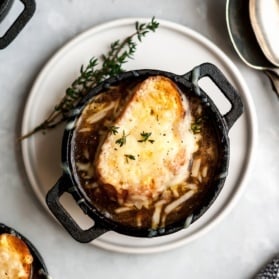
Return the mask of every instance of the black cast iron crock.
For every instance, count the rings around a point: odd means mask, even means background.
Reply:
[[[14,22],[8,29],[2,37],[0,37],[0,49],[2,49],[8,46],[15,38],[24,27],[33,15],[35,10],[36,5],[34,0],[20,0],[24,6],[23,10]],[[2,21],[9,11],[14,1],[15,0],[0,0],[0,22]]]
[[[110,78],[98,85],[90,91],[77,107],[76,112],[69,120],[69,124],[75,123],[78,119],[84,107],[90,100],[94,96],[102,92],[111,86],[116,85],[123,81],[134,80],[142,80],[150,76],[161,75],[169,78],[175,82],[182,92],[186,92],[190,90],[191,94],[198,96],[204,105],[206,115],[213,121],[220,147],[219,151],[221,155],[214,181],[209,185],[206,193],[202,198],[199,208],[194,208],[191,214],[184,220],[174,223],[163,228],[153,229],[140,229],[128,227],[113,221],[107,218],[96,209],[75,180],[71,158],[73,143],[72,139],[75,130],[74,125],[68,125],[64,132],[62,144],[62,159],[63,173],[59,180],[49,192],[46,197],[46,201],[49,208],[54,215],[75,240],[82,242],[90,242],[104,233],[108,231],[114,231],[125,235],[141,237],[150,237],[166,235],[177,231],[187,227],[201,216],[210,206],[216,198],[223,186],[228,172],[229,158],[229,140],[228,133],[231,127],[243,112],[243,105],[239,96],[233,87],[217,67],[208,63],[196,67],[189,72],[183,75],[177,75],[173,73],[157,70],[138,70],[126,72]],[[87,215],[94,221],[94,225],[90,228],[86,230],[81,229],[80,227],[65,209],[62,205],[59,200],[64,193],[69,193],[75,200],[77,204],[83,211]],[[215,83],[222,93],[231,104],[230,110],[224,115],[221,114],[212,100],[198,85],[199,80],[207,76]]]
[[[15,236],[24,241],[24,242],[28,247],[31,253],[33,258],[32,269],[32,275],[30,279],[44,279],[49,278],[48,276],[48,272],[46,266],[42,257],[38,251],[32,243],[25,237],[20,233],[14,229],[2,223],[0,223],[0,235],[5,233],[7,234],[11,234]]]

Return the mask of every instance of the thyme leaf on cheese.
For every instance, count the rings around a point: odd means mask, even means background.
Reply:
[[[130,154],[124,154],[127,164],[129,161],[130,160],[136,160],[135,156]]]
[[[108,128],[109,132],[113,134],[114,135],[116,135],[118,132],[119,127],[115,126],[111,126],[109,127]]]
[[[128,62],[129,59],[133,59],[137,46],[137,42],[142,42],[142,39],[150,32],[155,32],[159,25],[153,16],[150,22],[144,23],[135,22],[135,32],[121,40],[114,41],[110,46],[108,52],[103,54],[99,58],[93,57],[91,58],[86,66],[81,66],[79,75],[66,90],[64,96],[59,103],[55,105],[53,109],[46,119],[29,132],[21,137],[20,140],[27,138],[39,131],[45,131],[54,128],[65,121],[70,117],[73,110],[80,101],[91,89],[101,82],[108,78],[124,72],[123,65]]]
[[[126,139],[128,135],[126,135],[124,130],[123,129],[122,136],[114,142],[117,144],[119,144],[120,148],[121,147],[126,144]]]
[[[137,141],[140,142],[145,142],[147,141],[151,143],[154,143],[155,140],[149,139],[152,134],[151,132],[149,133],[143,131],[140,135],[141,135],[142,138],[139,140]]]

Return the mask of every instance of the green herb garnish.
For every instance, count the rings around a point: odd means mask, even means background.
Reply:
[[[136,160],[135,156],[130,154],[124,154],[127,164],[129,161],[130,160]]]
[[[115,126],[112,126],[108,127],[108,129],[110,132],[111,133],[114,135],[116,135],[118,132],[119,127]]]
[[[126,135],[124,130],[123,130],[121,138],[117,139],[115,142],[117,145],[118,143],[121,148],[125,143],[126,145],[126,139],[128,135]]]
[[[201,128],[203,121],[202,117],[198,117],[191,125],[191,129],[194,134],[199,134],[201,132]]]
[[[137,141],[140,142],[144,142],[149,141],[150,143],[154,143],[154,140],[150,139],[149,139],[152,134],[151,132],[149,133],[147,133],[143,131],[140,135],[141,135],[142,138],[139,140]]]
[[[101,82],[110,77],[118,74],[124,72],[123,64],[127,63],[129,59],[132,59],[137,47],[137,42],[141,42],[143,38],[150,32],[155,32],[159,25],[154,16],[149,23],[142,23],[136,22],[135,27],[136,31],[122,40],[118,40],[112,43],[108,52],[102,55],[98,58],[94,57],[90,59],[88,65],[85,67],[81,65],[79,77],[73,81],[70,87],[66,89],[66,93],[62,99],[54,108],[49,117],[27,134],[21,137],[21,139],[26,138],[39,131],[45,131],[53,128],[68,119],[71,115],[73,109],[79,102],[89,91],[92,88]],[[102,65],[97,70],[98,65]]]

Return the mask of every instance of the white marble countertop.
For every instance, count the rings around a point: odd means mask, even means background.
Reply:
[[[238,58],[230,42],[225,23],[225,1],[181,0],[144,0],[140,1],[122,0],[59,0],[37,1],[35,15],[13,43],[5,49],[0,51],[0,136],[0,222],[15,228],[32,241],[42,255],[50,273],[53,278],[134,278],[212,278],[252,278],[262,265],[279,252],[279,187],[278,183],[279,163],[279,103],[266,76],[260,72],[249,68]],[[20,133],[23,109],[31,86],[39,71],[54,52],[74,36],[91,27],[114,19],[130,17],[149,17],[153,16],[182,24],[202,34],[222,49],[237,66],[248,86],[255,105],[258,122],[258,144],[252,169],[242,196],[227,217],[205,235],[187,245],[167,252],[145,255],[130,255],[106,251],[87,244],[80,244],[75,241],[51,218],[34,195],[24,170],[20,146],[16,139]]]

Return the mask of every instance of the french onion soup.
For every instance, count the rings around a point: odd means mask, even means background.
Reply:
[[[181,92],[180,88],[169,78],[159,75],[149,77],[143,80],[136,80],[128,82],[123,82],[116,86],[112,86],[103,92],[93,97],[85,106],[77,122],[73,138],[73,147],[71,157],[75,178],[78,184],[92,205],[105,217],[117,223],[128,227],[142,229],[162,229],[171,224],[183,220],[187,223],[194,211],[200,204],[208,189],[212,185],[218,166],[218,138],[214,125],[206,113],[206,107],[196,95],[189,92]]]
[[[18,237],[12,234],[4,233],[0,235],[0,279],[31,279],[33,258],[31,253],[28,247],[24,241]]]

